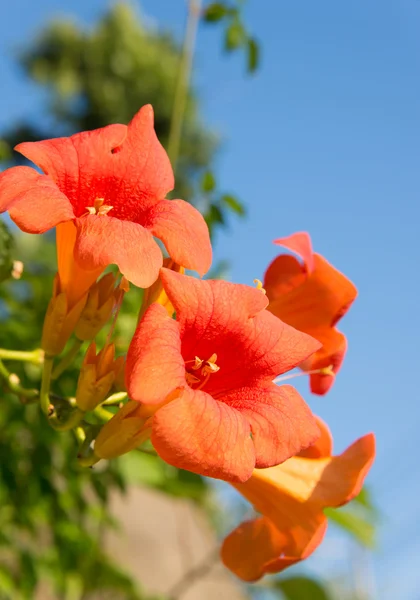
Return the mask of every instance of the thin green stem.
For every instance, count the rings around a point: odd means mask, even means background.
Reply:
[[[44,351],[41,349],[36,349],[32,351],[23,351],[9,350],[0,348],[0,360],[9,360],[25,362],[30,362],[36,364],[42,364],[44,360]]]
[[[105,423],[112,419],[114,415],[114,414],[104,409],[100,406],[97,406],[92,412],[99,420]]]
[[[127,392],[117,392],[108,397],[104,402],[102,402],[101,406],[118,406],[121,402],[127,398]]]
[[[80,349],[84,342],[76,339],[75,339],[72,345],[68,351],[63,357],[57,365],[53,371],[52,375],[52,379],[55,380],[72,364]]]
[[[189,0],[187,21],[184,39],[182,54],[174,98],[170,129],[167,150],[172,166],[175,172],[178,158],[182,128],[190,79],[195,46],[196,35],[201,9],[201,0]]]
[[[78,426],[73,429],[73,432],[78,443],[80,447],[83,445],[86,439],[86,433],[83,427],[82,426]]]
[[[40,405],[43,412],[47,417],[50,413],[50,394],[49,396],[51,382],[51,378],[53,366],[54,357],[46,356],[44,362],[44,366],[42,376],[41,388],[40,395]]]
[[[29,389],[23,388],[20,384],[19,378],[16,374],[10,373],[1,360],[0,361],[0,378],[2,378],[7,388],[13,393],[20,397],[22,403],[25,404],[36,402],[38,400],[39,394],[38,390],[33,389]]]

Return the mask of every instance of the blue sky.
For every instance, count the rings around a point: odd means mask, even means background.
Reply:
[[[356,0],[350,2],[299,0],[285,2],[248,0],[245,16],[249,29],[262,43],[262,67],[254,77],[246,76],[243,56],[223,56],[220,28],[204,27],[199,28],[194,80],[202,98],[205,118],[220,135],[224,143],[216,171],[221,187],[238,195],[248,207],[249,218],[243,222],[232,220],[229,230],[217,237],[216,256],[231,259],[233,281],[248,283],[262,275],[270,260],[279,252],[270,241],[298,230],[310,231],[315,248],[352,279],[359,288],[359,299],[340,325],[349,338],[349,352],[332,392],[325,397],[310,397],[306,381],[296,382],[313,408],[330,423],[339,451],[361,434],[373,430],[377,434],[378,454],[369,482],[383,514],[380,547],[373,563],[379,599],[418,600],[415,566],[420,552],[420,528],[417,512],[420,489],[417,438],[420,409],[418,396],[419,256],[417,236],[419,224],[420,98],[420,2],[416,0]],[[37,0],[13,0],[0,22],[1,128],[24,115],[41,115],[43,97],[15,67],[13,52],[52,16],[69,14],[82,23],[92,23],[104,9],[104,0]],[[184,0],[143,0],[141,5],[150,22],[170,28],[178,35],[182,34],[185,12]]]

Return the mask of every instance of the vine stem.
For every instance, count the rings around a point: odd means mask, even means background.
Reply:
[[[0,376],[4,381],[6,386],[9,390],[15,394],[20,397],[22,403],[25,404],[33,403],[37,401],[39,395],[38,390],[32,389],[28,389],[24,388],[20,385],[19,378],[14,374],[9,372],[0,358]]]
[[[75,339],[72,345],[54,369],[51,376],[52,379],[55,380],[71,365],[78,353],[83,343],[84,342],[78,339]]]
[[[201,0],[189,0],[187,21],[181,59],[175,92],[167,150],[169,158],[175,171],[178,158],[183,120],[185,111],[188,90],[191,76],[191,72],[194,53],[197,30],[201,9]]]
[[[44,414],[48,417],[50,412],[50,393],[51,378],[53,366],[54,357],[46,356],[44,360],[44,366],[42,376],[41,388],[40,395],[40,405],[42,410]]]
[[[36,349],[32,351],[23,351],[11,350],[0,348],[0,360],[9,360],[25,362],[30,362],[36,364],[42,364],[44,360],[44,353],[42,349]]]

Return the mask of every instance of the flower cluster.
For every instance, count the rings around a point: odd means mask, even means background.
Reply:
[[[231,483],[261,515],[240,525],[224,541],[221,554],[225,565],[245,581],[254,581],[266,573],[277,572],[309,555],[321,542],[327,523],[323,508],[345,504],[359,492],[375,455],[373,434],[360,438],[340,456],[333,456],[330,432],[292,385],[279,385],[281,377],[297,366],[309,375],[313,393],[327,394],[342,363],[346,349],[346,337],[334,327],[356,297],[356,287],[321,256],[313,252],[309,235],[301,232],[275,242],[298,256],[278,255],[256,287],[188,276],[184,272],[187,268],[204,277],[211,265],[212,251],[207,227],[199,211],[183,200],[164,199],[175,183],[170,163],[154,132],[152,107],[143,107],[128,125],[115,125],[65,138],[20,144],[16,149],[40,168],[17,166],[0,174],[0,212],[8,211],[12,220],[25,232],[40,233],[56,227],[58,269],[41,339],[45,357],[40,403],[52,426],[58,429],[78,428],[83,431],[80,453],[81,464],[93,464],[101,459],[111,459],[148,443],[164,461],[176,467]],[[114,322],[129,282],[144,289],[138,324],[126,357],[115,357],[112,322],[105,345],[98,352],[95,338],[114,314]],[[73,408],[64,420],[50,393],[51,379],[58,377],[86,340],[90,342],[81,369]],[[106,423],[92,429],[83,419],[90,410]],[[76,343],[54,370],[54,361],[64,350],[72,335]],[[101,274],[110,265],[117,265],[117,273]],[[116,413],[105,410],[114,404],[118,406]],[[163,243],[165,255],[154,237]]]

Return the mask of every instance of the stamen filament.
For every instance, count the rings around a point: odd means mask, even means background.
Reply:
[[[333,365],[329,365],[328,367],[325,367],[308,371],[304,371],[284,376],[277,377],[273,382],[278,383],[298,377],[306,376],[314,374],[319,374],[324,375],[335,376],[333,369]]]

